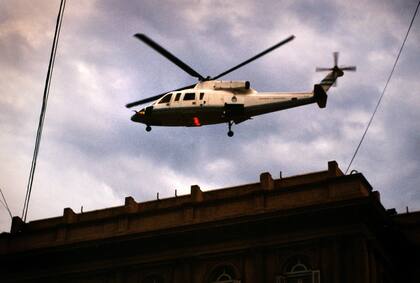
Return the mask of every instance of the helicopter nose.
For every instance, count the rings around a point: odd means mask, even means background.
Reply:
[[[143,122],[144,112],[145,111],[138,111],[140,112],[136,112],[133,116],[132,114],[131,121],[135,122],[139,122],[141,123]]]
[[[136,122],[137,118],[137,113],[135,113],[135,114],[131,116],[131,121]]]

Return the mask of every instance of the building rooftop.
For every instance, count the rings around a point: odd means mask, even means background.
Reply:
[[[261,173],[259,182],[255,183],[203,192],[198,185],[191,186],[191,194],[144,202],[137,202],[131,197],[126,197],[124,205],[86,212],[76,213],[70,208],[65,208],[62,216],[23,223],[19,217],[14,217],[10,233],[4,233],[0,235],[0,254],[30,250],[47,247],[57,247],[70,244],[133,235],[146,235],[151,232],[168,231],[172,229],[191,229],[195,226],[205,223],[211,223],[250,216],[266,215],[270,213],[278,213],[316,206],[363,198],[377,198],[379,204],[379,192],[373,192],[372,188],[363,175],[359,173],[344,175],[334,160],[328,163],[328,170],[278,179],[273,179],[269,173]]]

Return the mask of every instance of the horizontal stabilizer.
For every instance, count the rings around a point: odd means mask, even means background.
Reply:
[[[323,87],[319,84],[315,84],[314,87],[314,96],[317,103],[320,108],[325,108],[326,106],[327,100],[327,96],[326,92]]]

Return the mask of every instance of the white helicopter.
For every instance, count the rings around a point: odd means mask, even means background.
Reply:
[[[326,107],[328,89],[335,84],[337,78],[343,76],[344,71],[355,71],[356,67],[352,66],[348,67],[338,66],[338,52],[334,52],[334,68],[316,68],[316,71],[330,71],[327,75],[319,84],[315,84],[313,91],[307,92],[258,92],[250,87],[249,81],[225,81],[217,79],[255,60],[286,43],[294,39],[293,35],[238,65],[214,77],[204,77],[144,34],[134,34],[137,38],[168,59],[190,75],[197,78],[199,82],[195,84],[180,88],[151,97],[127,104],[127,108],[155,101],[150,105],[138,111],[131,117],[132,121],[146,124],[146,131],[151,131],[151,126],[178,126],[197,127],[210,124],[227,123],[229,137],[233,137],[232,125],[241,123],[255,116],[308,104],[315,103],[321,108]]]

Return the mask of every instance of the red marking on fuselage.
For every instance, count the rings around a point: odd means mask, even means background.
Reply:
[[[193,117],[193,122],[195,126],[201,126],[201,125],[200,121],[198,117]]]

